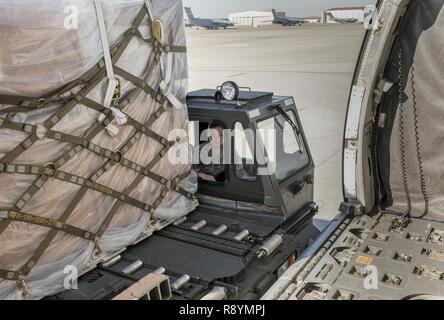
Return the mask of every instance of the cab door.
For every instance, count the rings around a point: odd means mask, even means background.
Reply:
[[[269,162],[273,163],[274,170],[270,176],[271,182],[275,191],[279,204],[283,209],[288,219],[310,205],[313,205],[314,191],[313,185],[314,181],[314,163],[310,152],[296,107],[292,99],[287,99],[268,108],[268,112],[255,120],[257,130],[260,136],[264,136],[264,131],[271,130],[275,130],[275,146],[270,146],[264,145],[264,149]],[[262,141],[267,140],[263,137]]]

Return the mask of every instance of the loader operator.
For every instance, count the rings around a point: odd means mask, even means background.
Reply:
[[[210,134],[210,141],[203,143],[200,147],[200,151],[204,148],[209,148],[211,143],[211,148],[208,153],[204,152],[204,154],[208,154],[208,155],[212,160],[210,164],[203,164],[201,158],[201,163],[195,166],[194,168],[196,172],[199,179],[204,182],[216,183],[219,182],[224,182],[226,178],[225,176],[224,153],[223,147],[224,141],[224,133],[225,127],[223,123],[215,121],[209,126]],[[213,151],[218,149],[219,147],[219,152],[218,159],[213,159]]]

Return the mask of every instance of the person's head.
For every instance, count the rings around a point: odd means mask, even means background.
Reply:
[[[213,121],[210,125],[209,127],[211,136],[211,141],[214,142],[218,141],[222,145],[224,141],[224,132],[225,126],[222,122],[218,121]]]

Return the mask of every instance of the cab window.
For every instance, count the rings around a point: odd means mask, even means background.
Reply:
[[[281,115],[278,115],[262,121],[258,123],[259,134],[264,144],[265,150],[268,156],[268,161],[272,163],[275,170],[275,176],[278,182],[282,182],[296,174],[302,168],[309,164],[309,157],[305,149],[304,143],[301,135],[296,132],[289,121]],[[294,111],[287,111],[286,113],[289,119],[299,128]],[[267,133],[268,130],[274,130],[273,136],[276,138],[271,142]]]
[[[224,153],[226,152],[223,139],[224,131],[226,127],[224,123],[217,121],[209,123],[205,122],[191,122],[189,128],[189,134],[192,150],[193,163],[193,168],[196,172],[200,183],[213,184],[223,184],[227,179],[227,173],[226,166],[224,162]]]
[[[234,138],[234,154],[235,172],[237,177],[242,180],[247,181],[256,181],[257,175],[255,163],[254,158],[254,154],[252,151],[252,146],[254,146],[254,133],[250,130],[245,131],[243,126],[240,122],[236,122],[234,126],[233,132]]]

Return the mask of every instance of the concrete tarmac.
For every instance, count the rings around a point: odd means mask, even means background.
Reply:
[[[342,200],[342,147],[344,124],[349,92],[355,66],[365,31],[362,25],[320,25],[314,24],[295,27],[285,27],[275,26],[256,28],[245,28],[222,30],[202,30],[188,29],[187,33],[190,81],[190,90],[205,88],[214,88],[228,80],[233,80],[241,86],[250,87],[254,90],[263,91],[271,91],[279,95],[294,96],[316,167],[315,176],[315,201],[320,205],[320,214],[317,218],[317,226],[322,229],[338,212],[339,205]]]

